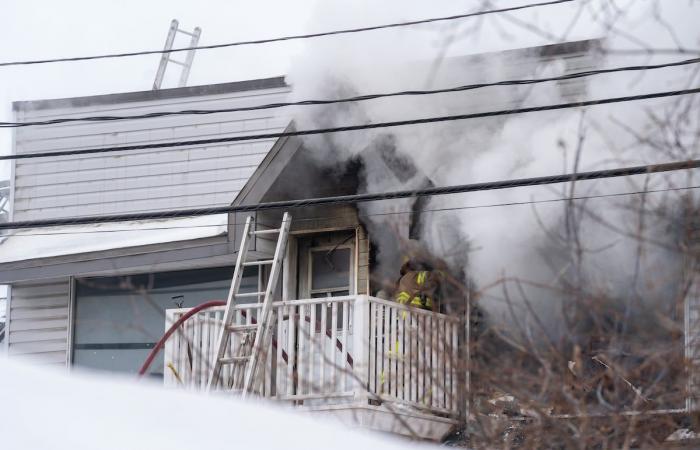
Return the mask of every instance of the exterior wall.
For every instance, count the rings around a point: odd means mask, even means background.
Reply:
[[[370,240],[367,232],[362,225],[358,225],[356,237],[357,253],[356,261],[357,267],[356,275],[357,279],[357,293],[360,295],[372,295],[369,288],[370,282],[369,251],[370,249]]]
[[[356,230],[355,240],[354,271],[357,295],[370,295],[369,284],[369,256],[370,238],[364,226],[360,223],[356,207],[348,205],[334,205],[336,206],[310,207],[292,212],[292,220],[290,232],[294,235],[303,236],[307,234],[319,233],[338,230]],[[262,211],[257,214],[257,222],[276,227],[281,221],[281,213],[277,211]],[[255,244],[255,249],[262,252],[272,254],[276,240],[257,237]],[[245,214],[234,214],[236,223],[245,223]],[[287,271],[286,273],[286,280],[291,276]],[[296,287],[292,288],[288,285],[288,289],[295,291]],[[296,273],[296,266],[291,272]],[[295,298],[285,297],[290,300]]]
[[[32,360],[43,363],[65,364],[67,360],[70,338],[70,331],[69,327],[71,314],[70,283],[68,279],[36,283],[14,284],[11,289],[11,299],[8,306],[7,316],[9,329],[6,336],[8,356]]]
[[[227,205],[232,201],[275,141],[266,140],[190,147],[166,148],[128,152],[20,160],[15,161],[13,192],[13,220],[25,220],[145,211],[152,210]],[[289,122],[289,117],[275,117],[275,109],[219,114],[176,116],[136,120],[72,123],[16,129],[15,150],[17,154],[200,139],[282,131]],[[284,101],[289,90],[280,79],[270,79],[261,84],[265,88],[206,94],[211,87],[173,89],[159,92],[183,91],[187,96],[168,98],[141,93],[145,100],[138,100],[139,96],[119,100],[132,94],[120,94],[99,102],[90,98],[36,102],[15,103],[17,121],[49,120],[54,118],[100,115],[131,115],[176,110],[235,108]]]
[[[225,205],[230,204],[272,146],[274,139],[215,145],[168,148],[118,153],[17,160],[13,164],[12,202],[12,220],[27,220]],[[15,129],[14,149],[17,154],[200,139],[282,131],[288,125],[289,117],[275,117],[274,110],[100,122],[81,122]],[[234,108],[284,101],[289,90],[281,78],[239,83],[59,100],[15,103],[16,121],[49,120],[60,117],[77,117],[101,115],[134,115],[165,111]],[[7,348],[10,355],[36,355],[42,361],[66,364],[70,343],[69,280],[63,281],[13,285],[8,320]]]

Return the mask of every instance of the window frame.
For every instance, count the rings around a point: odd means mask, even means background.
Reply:
[[[320,298],[318,297],[312,297],[317,294],[332,294],[325,297],[331,297],[334,292],[348,291],[348,295],[356,295],[356,288],[354,280],[355,273],[354,268],[354,244],[342,244],[340,245],[329,245],[310,247],[307,252],[307,282],[309,298]],[[336,251],[342,249],[347,249],[349,253],[348,284],[347,285],[331,288],[325,288],[313,289],[313,253],[321,251]]]
[[[156,342],[128,342],[96,343],[92,342],[76,343],[75,337],[78,324],[76,318],[80,299],[78,295],[78,283],[84,280],[97,279],[106,279],[145,275],[167,275],[180,272],[197,272],[201,271],[229,269],[233,271],[235,267],[217,265],[210,267],[160,271],[129,274],[70,277],[70,300],[69,307],[67,351],[66,358],[68,370],[72,370],[77,367],[83,368],[88,367],[81,364],[76,365],[75,356],[75,350],[88,350],[93,348],[79,348],[86,346],[107,346],[111,347],[126,346],[136,346],[151,349]],[[255,279],[257,283],[256,292],[261,291],[261,283],[263,270],[261,266],[244,268],[244,270],[256,271]],[[165,331],[167,318],[167,310],[173,308],[178,309],[174,306],[164,310],[163,323],[164,327],[157,330]],[[258,303],[261,301],[256,297],[249,297],[250,303]],[[227,286],[226,291],[230,286],[231,278],[227,277],[223,279]],[[109,350],[112,348],[96,348],[92,350]],[[107,370],[111,373],[123,373],[117,370]],[[123,348],[122,350],[138,350],[134,348]],[[163,356],[161,351],[158,358]],[[189,309],[192,306],[184,306]],[[166,289],[173,289],[171,286]],[[113,350],[120,350],[119,348]]]

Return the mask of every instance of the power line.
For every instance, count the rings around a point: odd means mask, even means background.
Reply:
[[[518,6],[433,18],[348,29],[330,31],[271,38],[190,47],[185,47],[167,50],[154,50],[86,56],[20,61],[0,62],[0,67],[43,64],[47,63],[68,62],[127,57],[180,52],[194,50],[203,50],[242,46],[265,44],[277,42],[296,40],[355,33],[410,26],[461,19],[492,14],[501,13],[572,2],[576,0],[555,0]]]
[[[406,96],[417,96],[468,91],[489,87],[519,85],[526,85],[556,81],[562,81],[604,74],[628,71],[645,71],[700,63],[700,57],[685,60],[660,64],[627,66],[578,72],[554,77],[512,80],[464,85],[448,88],[429,90],[410,90],[387,93],[369,94],[338,99],[312,100],[305,100],[293,102],[281,102],[245,107],[199,110],[163,111],[136,115],[114,116],[94,116],[63,118],[59,118],[41,121],[23,122],[0,122],[0,128],[7,128],[48,125],[77,122],[92,122],[122,120],[144,119],[188,115],[204,115],[272,109],[293,106],[323,105],[365,101],[383,98]]]
[[[218,214],[300,208],[318,205],[343,204],[354,204],[373,201],[431,196],[482,191],[498,190],[518,187],[548,185],[576,181],[581,181],[666,172],[700,168],[700,159],[693,160],[593,171],[490,182],[486,182],[411,190],[404,190],[381,193],[371,193],[269,202],[249,205],[226,206],[150,212],[92,216],[73,218],[61,218],[0,223],[0,229],[41,228],[69,225],[104,223],[184,217],[204,216]]]
[[[463,210],[482,209],[500,207],[555,203],[584,200],[610,198],[628,196],[700,189],[700,185],[635,191],[567,197],[549,199],[495,203],[438,208],[426,208],[414,210],[394,211],[379,213],[358,214],[358,218],[365,218],[396,215],[403,215],[419,213],[431,213]],[[128,228],[105,230],[74,231],[41,233],[29,233],[12,235],[13,238],[20,237],[63,235],[75,235],[126,232],[157,231],[179,229],[210,228],[221,227],[222,223],[217,224],[172,226],[137,228],[139,229]],[[341,216],[322,216],[309,218],[294,218],[295,222],[330,220],[344,218]],[[230,226],[242,227],[245,223],[235,223]]]
[[[634,101],[700,93],[700,88],[669,91],[631,96],[608,98],[594,100],[530,107],[465,114],[430,117],[426,118],[325,128],[289,131],[207,139],[145,144],[126,146],[45,152],[5,155],[0,156],[0,160],[10,160],[77,155],[119,152],[171,147],[177,147],[214,144],[297,136],[303,136],[332,133],[414,125],[501,116],[535,112],[557,110]]]

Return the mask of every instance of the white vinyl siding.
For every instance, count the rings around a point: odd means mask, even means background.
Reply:
[[[47,363],[65,364],[67,359],[70,309],[70,296],[69,279],[49,282],[14,284],[10,292],[11,298],[7,313],[9,328],[7,336],[8,353],[11,357]]]
[[[14,161],[12,194],[13,220],[28,220],[226,205],[230,204],[274,143],[274,139],[256,141],[164,148],[113,153],[18,160]],[[14,148],[17,154],[205,139],[283,131],[289,123],[289,117],[278,117],[274,109],[222,114],[175,116],[148,119],[70,123],[16,129]],[[161,111],[234,108],[284,101],[290,89],[277,81],[263,81],[264,89],[232,90],[207,94],[209,87],[187,88],[186,96],[176,97],[163,90],[155,96],[151,93],[119,94],[106,99],[83,98],[42,102],[22,102],[15,105],[16,121],[38,121],[66,117],[138,115]],[[64,364],[68,358],[71,331],[69,279],[58,281],[13,285],[7,318],[9,330],[6,336],[8,354],[12,357]]]
[[[274,143],[274,139],[264,140],[74,156],[16,160],[14,169],[13,220],[25,220],[136,212],[154,210],[229,205]],[[289,124],[289,118],[277,116],[276,109],[218,114],[177,116],[146,119],[62,124],[16,129],[15,150],[18,154],[215,138],[282,131]],[[232,108],[284,101],[289,87],[263,89],[166,99],[31,110],[32,103],[21,104],[16,112],[17,121],[49,120],[54,118],[100,115],[131,115],[165,111]]]

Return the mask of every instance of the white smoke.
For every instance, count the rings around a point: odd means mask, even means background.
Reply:
[[[593,107],[584,112],[574,109],[513,116],[333,134],[308,138],[306,143],[320,161],[333,165],[359,156],[365,163],[364,191],[381,192],[416,187],[422,173],[436,186],[442,186],[668,161],[674,155],[662,154],[654,143],[638,143],[635,134],[648,132],[650,107],[660,116],[675,104],[675,99]],[[316,40],[296,60],[289,75],[296,99],[320,99],[406,90],[449,87],[479,82],[558,75],[568,69],[561,58],[535,65],[532,58],[514,59],[513,54],[491,55],[480,60],[463,55],[547,43],[495,15],[453,23],[387,30]],[[423,214],[421,242],[453,263],[466,261],[465,239],[471,243],[465,272],[481,287],[490,286],[504,276],[550,286],[571,272],[571,258],[560,259],[554,249],[565,220],[566,202],[559,202],[464,209],[453,208],[555,199],[570,195],[570,184],[432,197],[424,208],[435,211]],[[638,278],[646,297],[659,296],[678,268],[678,256],[665,247],[674,241],[649,214],[642,235],[657,244],[639,245],[637,208],[639,196],[587,200],[584,204],[605,220],[582,214],[579,239],[584,250],[582,269],[591,285],[613,292],[627,291]],[[524,105],[541,105],[572,101],[555,82],[532,86],[487,88],[463,93],[401,97],[321,107],[300,107],[294,113],[300,129],[488,111]],[[464,12],[464,8],[414,1],[373,2],[367,1],[322,2],[311,29],[329,29]],[[604,48],[630,48],[628,33],[644,38],[653,34],[655,44],[664,45],[646,4],[613,23],[623,34],[609,32],[610,18],[592,6],[606,3],[591,2],[569,37],[599,37]],[[588,78],[575,86],[585,86],[584,100],[688,87],[689,70],[675,68],[641,75],[626,73]],[[574,195],[590,195],[673,187],[692,183],[692,173],[671,174],[577,183]],[[512,14],[560,36],[577,10],[572,5],[547,8],[549,21],[542,20],[544,10]],[[367,155],[388,141],[421,172],[403,179]],[[592,53],[589,63],[601,68],[682,58],[671,56],[644,59]],[[406,227],[407,215],[371,215],[368,226],[373,234]],[[364,215],[410,210],[413,200],[362,204]],[[550,310],[555,294],[525,284],[524,293],[544,312]],[[484,303],[497,313],[505,312],[502,302],[488,298],[502,297],[502,285],[487,291]],[[648,195],[647,209],[679,198],[678,192]],[[675,30],[692,45],[698,34],[687,22]],[[690,13],[674,9],[668,13],[675,21]],[[697,157],[697,150],[687,149],[675,158]],[[568,67],[570,72],[596,67]],[[687,127],[697,126],[697,116]],[[683,5],[697,14],[697,7]]]

